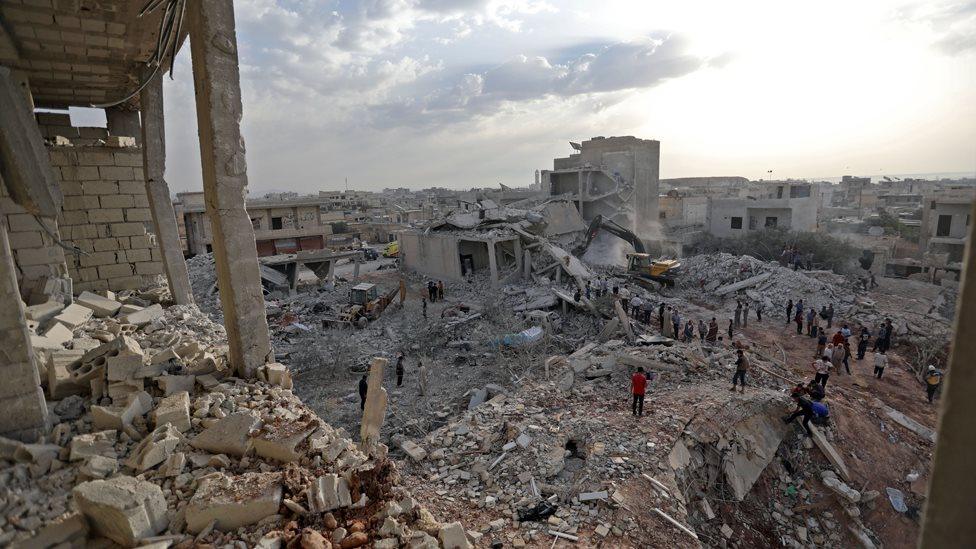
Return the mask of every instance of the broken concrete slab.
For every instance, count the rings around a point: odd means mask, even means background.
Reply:
[[[115,458],[100,456],[90,456],[78,470],[80,475],[90,480],[95,479],[105,479],[114,475],[118,470],[118,460]]]
[[[69,368],[80,364],[84,352],[82,350],[66,349],[52,352],[48,355],[47,366],[47,379],[48,385],[47,390],[50,400],[60,400],[73,395],[83,395],[89,392],[88,384],[80,385],[72,382],[72,378]]]
[[[142,368],[144,359],[142,354],[125,353],[114,356],[106,356],[106,365],[107,379],[110,381],[117,381],[130,380],[147,376],[138,376],[137,374]]]
[[[58,315],[54,316],[54,321],[59,322],[69,329],[72,330],[79,328],[92,318],[93,314],[92,310],[86,307],[73,303],[62,310]]]
[[[411,459],[418,462],[423,461],[427,456],[427,451],[422,447],[412,440],[406,439],[401,442],[400,447]]]
[[[74,461],[86,459],[92,456],[101,456],[115,458],[116,454],[114,446],[117,438],[117,432],[113,430],[90,433],[77,435],[71,439],[70,446],[69,460]]]
[[[231,531],[258,522],[267,517],[277,513],[282,499],[281,475],[277,473],[252,473],[234,476],[218,473],[203,478],[198,489],[186,507],[187,532],[197,534],[214,522],[214,528],[221,531]]]
[[[936,435],[935,431],[924,426],[897,410],[885,405],[883,408],[887,416],[899,424],[920,436],[929,440],[934,443],[936,440]]]
[[[144,415],[150,411],[152,406],[152,398],[144,391],[139,391],[130,395],[126,404],[122,406],[91,406],[93,427],[100,430],[112,430],[121,431],[130,426],[132,421],[135,417]]]
[[[75,303],[91,309],[96,317],[100,318],[113,317],[123,305],[117,301],[99,295],[89,291],[83,291],[79,296],[75,298]]]
[[[174,428],[180,432],[185,432],[191,429],[190,410],[189,412],[190,404],[189,394],[185,391],[168,396],[162,399],[153,412],[156,427],[166,424],[171,424]]]
[[[46,322],[52,319],[63,311],[65,307],[63,303],[51,300],[42,303],[29,306],[25,308],[25,317],[42,325]]]
[[[164,375],[156,378],[155,380],[160,389],[162,390],[165,396],[170,396],[177,393],[182,392],[192,393],[195,385],[195,376],[191,375]]]
[[[809,425],[813,434],[812,439],[821,451],[828,459],[840,475],[842,479],[847,482],[851,482],[850,473],[843,458],[829,442],[823,433],[818,429],[816,425]]]
[[[352,502],[347,480],[335,474],[326,474],[316,479],[308,489],[308,506],[310,511],[314,513],[323,513],[351,506]]]
[[[72,330],[60,323],[54,323],[43,333],[43,337],[60,345],[62,345],[72,340],[74,336]]]
[[[204,450],[217,454],[226,454],[240,457],[244,456],[250,447],[250,432],[260,424],[260,420],[249,412],[235,412],[218,421],[212,426],[206,429],[190,440],[190,445],[197,449]]]
[[[163,315],[162,305],[154,304],[150,306],[138,311],[126,315],[121,320],[126,323],[141,327],[159,318]]]
[[[140,473],[164,462],[174,451],[182,439],[179,432],[173,425],[167,423],[158,427],[138,444],[132,451],[125,463],[126,466]]]
[[[313,433],[318,426],[318,422],[311,419],[303,421],[291,421],[275,424],[265,423],[260,434],[251,440],[253,446],[257,455],[282,462],[290,462],[299,460],[301,456],[297,449],[299,445]]]
[[[30,538],[15,544],[18,548],[27,549],[33,549],[63,547],[85,547],[89,532],[88,522],[80,512],[71,512],[43,526]]]
[[[169,522],[166,516],[167,504],[161,489],[155,484],[128,476],[120,476],[107,480],[98,480],[82,483],[71,490],[75,504],[86,517],[95,532],[125,547],[135,546],[141,539],[159,534],[168,526]]]
[[[773,272],[767,272],[748,278],[744,280],[717,288],[714,292],[717,295],[721,296],[757,285],[762,282],[768,279],[772,276]]]
[[[460,522],[453,522],[443,525],[438,532],[438,537],[444,549],[471,549],[473,546],[468,539],[464,529]]]

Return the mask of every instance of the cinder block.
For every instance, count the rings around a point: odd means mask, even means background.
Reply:
[[[41,231],[42,228],[33,215],[27,214],[13,214],[8,216],[8,228],[10,232],[29,231]]]
[[[163,274],[163,268],[161,263],[153,262],[142,262],[135,264],[136,268],[135,270],[137,274],[144,275],[148,275]]]
[[[117,238],[119,249],[123,249],[126,250],[130,249],[130,237],[119,237]]]
[[[65,113],[38,112],[34,114],[39,126],[71,126],[70,115]]]
[[[115,152],[115,162],[117,166],[139,167],[143,167],[143,159],[141,149],[137,149],[136,152]]]
[[[119,193],[118,184],[114,182],[104,181],[91,181],[85,183],[84,188],[85,195],[115,195]]]
[[[152,220],[151,210],[147,208],[129,208],[125,210],[125,219],[129,222],[151,222]]]
[[[99,196],[85,195],[79,196],[66,196],[63,203],[62,209],[67,211],[97,209],[101,207]]]
[[[104,265],[115,264],[117,261],[117,256],[116,252],[96,252],[86,256],[81,256],[80,263],[81,267],[95,267]]]
[[[80,137],[90,139],[100,139],[105,140],[108,136],[108,132],[107,128],[87,127],[78,128]]]
[[[133,168],[122,166],[116,166],[100,166],[99,171],[100,177],[105,180],[112,180],[116,181],[121,180],[130,180],[135,179],[133,175]]]
[[[131,276],[133,273],[131,264],[126,263],[120,264],[102,265],[98,267],[99,277],[103,279],[107,279]]]
[[[77,271],[77,277],[73,276],[71,277],[75,280],[79,279],[84,282],[88,282],[93,281],[98,279],[98,272],[96,267],[87,267],[81,269]],[[77,284],[74,286],[77,287]]]
[[[24,266],[50,264],[54,264],[64,262],[64,256],[63,249],[57,246],[48,246],[46,247],[22,249],[16,251],[17,263]]]
[[[141,276],[134,276],[124,277],[111,279],[107,281],[107,287],[113,290],[140,289],[147,285],[147,281]]]
[[[62,194],[66,197],[82,195],[83,193],[83,186],[80,182],[74,181],[61,181],[60,186]],[[62,179],[71,179],[69,178],[64,178],[62,175]],[[62,168],[63,171],[66,168]]]
[[[148,234],[141,236],[133,236],[130,240],[130,248],[134,249],[149,248],[155,247],[155,235]]]
[[[57,167],[70,166],[77,165],[77,153],[73,151],[57,149],[58,150],[49,149],[49,156],[52,166]],[[62,131],[60,132],[52,132],[48,137],[60,136],[65,137],[77,137],[77,131]],[[74,130],[73,128],[69,128],[70,130]]]
[[[145,184],[143,181],[120,181],[118,182],[120,194],[143,195],[146,193]]]
[[[96,252],[115,251],[120,249],[118,239],[114,238],[103,238],[101,239],[95,239],[93,243],[93,247]]]
[[[162,260],[162,253],[161,251],[158,247],[150,249],[152,261],[157,261],[161,262]]]
[[[146,229],[144,223],[116,223],[110,226],[113,236],[140,236],[146,234]]]
[[[133,202],[132,195],[124,194],[118,194],[116,195],[104,195],[100,196],[101,206],[103,208],[133,208]]]
[[[81,224],[69,227],[71,231],[71,239],[92,238],[98,238],[97,226],[85,223],[87,224]],[[87,216],[87,212],[85,212],[86,218]]]
[[[10,247],[15,250],[26,248],[36,248],[43,245],[42,233],[34,231],[25,232],[9,233],[9,239]]]
[[[135,194],[133,198],[134,206],[140,208],[150,208],[149,198],[144,194]]]
[[[78,282],[74,284],[74,288],[79,291],[98,291],[105,290],[109,289],[109,285],[108,281],[102,280],[94,280],[89,282]],[[121,288],[111,288],[114,289],[123,289]]]
[[[77,211],[62,211],[59,220],[60,224],[64,226],[85,225],[89,223],[87,212],[86,210],[79,210]],[[74,233],[71,238],[75,238]]]
[[[91,239],[77,239],[72,241],[72,244],[84,251],[88,253],[92,253],[95,251],[94,246],[94,241]]]
[[[113,152],[110,150],[90,150],[92,151],[78,152],[78,164],[82,166],[114,166],[115,161]]]
[[[88,218],[91,223],[118,223],[124,221],[124,215],[123,210],[119,208],[115,209],[110,209],[103,208],[97,209],[88,210]]]
[[[148,274],[138,272],[139,262],[147,262],[152,261],[151,250],[147,249],[131,249],[125,251],[127,261],[134,263],[136,263],[136,272],[140,274]]]
[[[60,169],[63,180],[78,181],[90,181],[99,179],[99,175],[98,168],[94,166],[62,166]]]
[[[141,181],[145,181],[144,171],[142,167],[133,167],[133,175],[132,179]]]

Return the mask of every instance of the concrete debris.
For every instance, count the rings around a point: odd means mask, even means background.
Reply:
[[[166,514],[167,503],[160,487],[153,483],[126,476],[119,476],[108,480],[94,480],[80,484],[72,490],[74,501],[80,511],[85,515],[95,532],[125,547],[136,546],[140,540],[160,533],[167,528],[169,521]]]
[[[142,440],[130,454],[125,463],[128,467],[136,471],[141,472],[160,464],[167,460],[182,440],[179,432],[171,423],[164,423],[155,429],[149,436]]]
[[[190,410],[190,401],[188,392],[183,391],[162,398],[153,412],[155,425],[160,426],[170,423],[178,432],[187,432],[191,429]]]
[[[220,454],[226,454],[240,457],[245,455],[251,446],[250,432],[260,424],[260,420],[249,412],[235,412],[218,421],[190,440],[190,445],[198,449]]]
[[[216,473],[203,479],[199,487],[187,506],[186,519],[188,532],[198,534],[213,521],[215,528],[222,531],[232,531],[258,522],[277,513],[282,497],[281,475],[274,473],[248,473],[232,477],[221,473]]]
[[[347,480],[334,474],[326,474],[316,479],[309,488],[308,495],[308,507],[312,513],[323,513],[351,506],[352,501]]]

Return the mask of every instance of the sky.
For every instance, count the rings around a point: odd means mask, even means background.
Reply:
[[[551,168],[553,158],[571,153],[568,143],[599,135],[629,135],[661,141],[661,177],[727,175],[810,178],[855,174],[976,173],[976,0],[786,2],[782,1],[535,0],[236,0],[249,185],[252,195],[278,190],[312,192],[348,188],[377,191],[385,187],[458,188],[531,185],[535,170]],[[174,79],[165,82],[169,185],[173,191],[202,189],[189,49],[187,44],[178,55]]]

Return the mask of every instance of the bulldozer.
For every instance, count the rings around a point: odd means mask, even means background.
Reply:
[[[675,276],[680,266],[680,262],[673,259],[653,259],[646,251],[644,243],[636,234],[617,223],[605,218],[601,215],[597,215],[591,222],[587,230],[585,242],[572,252],[577,256],[582,256],[600,231],[606,231],[631,244],[635,252],[626,254],[627,262],[627,268],[624,274],[639,284],[646,285],[651,281],[670,287],[675,285]]]
[[[350,289],[348,304],[344,304],[336,316],[324,318],[322,322],[324,327],[337,326],[353,326],[359,328],[365,328],[369,323],[378,319],[382,314],[394,301],[399,293],[401,306],[405,295],[405,285],[402,280],[399,286],[386,293],[381,295],[376,285],[371,283],[358,283]]]

